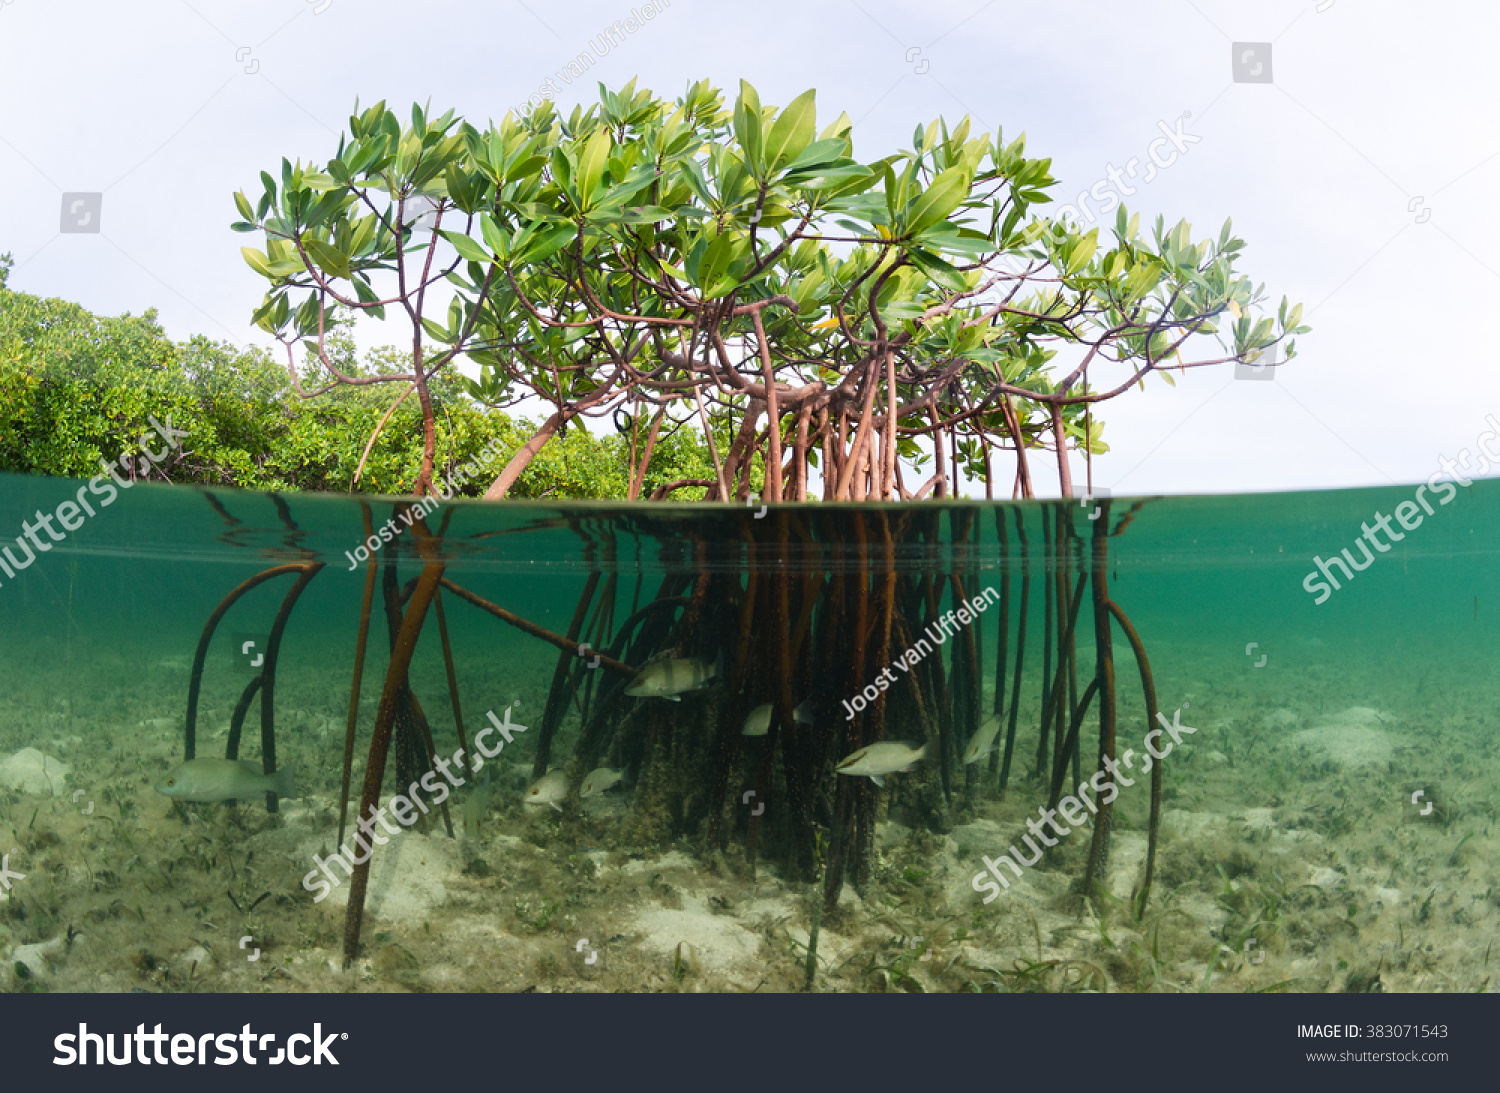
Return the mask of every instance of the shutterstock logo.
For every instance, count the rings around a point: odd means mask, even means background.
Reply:
[[[56,1066],[89,1065],[91,1052],[96,1065],[126,1066],[133,1063],[183,1066],[208,1065],[210,1046],[216,1051],[211,1063],[224,1067],[238,1063],[278,1065],[287,1062],[294,1066],[313,1065],[340,1065],[330,1046],[337,1040],[348,1040],[348,1033],[322,1033],[321,1023],[314,1023],[312,1034],[296,1033],[287,1038],[285,1047],[274,1048],[277,1034],[256,1034],[247,1022],[239,1033],[171,1034],[163,1032],[161,1023],[154,1024],[154,1032],[146,1033],[144,1024],[138,1024],[134,1033],[120,1033],[120,1055],[115,1052],[116,1033],[91,1033],[86,1023],[79,1024],[77,1033],[60,1033],[54,1040]]]

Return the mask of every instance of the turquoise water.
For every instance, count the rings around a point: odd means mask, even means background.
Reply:
[[[1097,522],[1080,502],[790,508],[449,503],[426,518],[426,535],[382,545],[357,718],[349,815],[357,809],[395,632],[381,590],[386,568],[406,595],[424,567],[530,625],[530,633],[442,591],[465,741],[510,707],[511,742],[446,793],[450,815],[411,813],[375,848],[357,946],[347,940],[349,876],[316,866],[338,852],[343,754],[367,566],[351,556],[366,534],[358,498],[246,494],[138,484],[103,507],[83,482],[0,476],[0,654],[0,852],[10,852],[0,899],[0,976],[9,990],[779,990],[805,987],[811,933],[815,990],[1490,990],[1500,892],[1494,828],[1500,771],[1491,666],[1500,618],[1496,483],[1424,494],[1433,514],[1377,534],[1371,561],[1318,604],[1303,580],[1345,548],[1362,565],[1361,523],[1421,512],[1415,487],[1273,495],[1111,500],[1106,591],[1141,634],[1163,716],[1195,730],[1165,759],[1154,882],[1140,904],[1151,817],[1149,775],[1118,786],[1108,855],[1087,901],[1091,824],[1074,831],[985,902],[986,861],[1019,846],[1047,797],[1058,738],[1038,749],[1046,672],[1056,663],[1060,634],[1048,631],[1044,587],[1088,570]],[[323,563],[289,614],[276,665],[275,765],[294,768],[295,791],[281,800],[175,802],[154,788],[181,762],[194,654],[208,617],[235,586],[269,567]],[[207,645],[197,716],[196,756],[225,756],[236,707],[295,574],[268,579],[233,605]],[[408,679],[439,756],[461,747],[434,609],[425,612]],[[1130,644],[1112,627],[1119,753],[1141,750],[1149,722]],[[623,694],[630,670],[668,654],[698,663],[678,701]],[[931,621],[958,606],[952,576],[989,606],[908,668],[890,668]],[[882,740],[927,746],[911,769],[871,778],[835,769],[856,747]],[[416,720],[399,717],[379,803],[429,769]],[[1075,638],[1070,710],[1097,672],[1093,589],[1085,583]],[[1011,768],[1002,793],[999,772],[1015,677],[1021,585],[1030,584]],[[781,701],[809,713],[762,736],[741,732],[751,708]],[[848,723],[845,705],[886,667],[892,681],[884,709]],[[1097,701],[1081,717],[1076,771],[1089,778],[1100,749]],[[999,712],[998,753],[966,766],[960,753],[979,725]],[[264,768],[259,698],[250,701],[237,756]],[[547,767],[564,770],[557,807],[523,801]],[[579,799],[577,786],[594,766],[623,773],[610,790]],[[1001,588],[1006,589],[1004,691],[995,705]],[[392,501],[369,501],[374,527],[397,517]],[[618,642],[619,628],[662,595],[676,602],[646,611]],[[587,666],[598,649],[624,664]],[[1066,548],[1043,545],[1061,524]]]

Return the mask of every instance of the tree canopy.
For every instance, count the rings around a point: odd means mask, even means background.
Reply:
[[[973,133],[968,119],[917,126],[910,147],[867,162],[856,159],[848,114],[818,127],[812,90],[780,108],[765,105],[744,81],[733,104],[704,80],[669,101],[631,83],[561,117],[550,102],[483,127],[414,105],[405,121],[381,102],[353,115],[333,157],[320,166],[282,161],[279,177],[263,171],[259,198],[236,194],[239,231],[263,233],[264,248],[244,247],[246,261],[270,282],[254,320],[284,343],[292,388],[308,399],[337,387],[395,384],[417,395],[424,453],[415,492],[429,490],[437,446],[436,387],[462,357],[480,366],[478,379],[455,378],[473,397],[500,408],[534,397],[552,410],[485,492],[506,497],[529,465],[578,418],[610,416],[629,434],[634,478],[649,464],[662,432],[689,421],[701,429],[711,462],[706,499],[743,498],[762,486],[767,500],[808,499],[819,471],[824,499],[898,499],[951,494],[958,475],[1004,488],[996,452],[1014,453],[1013,493],[1033,494],[1026,452],[1051,449],[1065,495],[1073,492],[1067,450],[1105,451],[1093,406],[1173,370],[1251,361],[1275,344],[1291,359],[1302,310],[1282,300],[1275,316],[1259,314],[1266,294],[1235,268],[1244,245],[1227,220],[1218,235],[1197,240],[1186,221],[1145,233],[1121,205],[1109,237],[1044,213],[1054,184],[1048,159],[1027,158],[1025,138]],[[340,308],[404,322],[408,366],[374,375],[350,373],[327,347]],[[317,375],[299,371],[293,347],[308,342]]]

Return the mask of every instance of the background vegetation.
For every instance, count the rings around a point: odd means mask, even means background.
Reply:
[[[260,348],[245,349],[199,337],[180,343],[167,337],[153,311],[115,318],[99,316],[74,303],[13,291],[8,285],[11,257],[0,254],[0,472],[86,477],[99,473],[101,459],[114,459],[156,417],[190,433],[181,450],[162,470],[165,481],[265,490],[307,490],[388,494],[409,494],[420,470],[423,446],[420,410],[411,398],[397,408],[377,439],[357,483],[354,479],[366,442],[402,390],[390,385],[342,386],[307,401],[292,392],[285,367]],[[574,426],[530,463],[512,495],[524,498],[625,498],[629,489],[630,439],[615,433],[600,436]],[[502,440],[502,466],[536,429],[534,422],[474,403],[451,375],[435,377],[432,387],[440,471],[467,459],[497,437]],[[701,434],[681,430],[660,439],[644,478],[642,497],[669,481],[713,478]],[[343,328],[329,342],[343,371],[365,376],[407,367],[400,353],[386,347],[359,354]],[[476,478],[459,492],[480,494],[489,480]],[[681,500],[702,496],[700,487],[679,490]]]

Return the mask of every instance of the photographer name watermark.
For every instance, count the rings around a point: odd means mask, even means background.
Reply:
[[[348,571],[352,571],[418,520],[424,519],[437,509],[439,501],[451,500],[456,490],[478,473],[498,455],[497,450],[503,441],[497,438],[469,460],[459,466],[446,480],[438,478],[436,484],[439,488],[414,505],[407,507],[400,515],[400,524],[394,516],[386,521],[352,552],[346,550],[345,554],[352,561]]]
[[[891,665],[905,673],[934,651],[934,646],[941,646],[963,626],[968,626],[985,610],[1000,599],[999,593],[992,586],[940,617],[924,631],[926,636],[920,638]],[[888,666],[882,670],[873,681],[851,700],[841,700],[848,713],[846,720],[851,720],[898,680]]]

